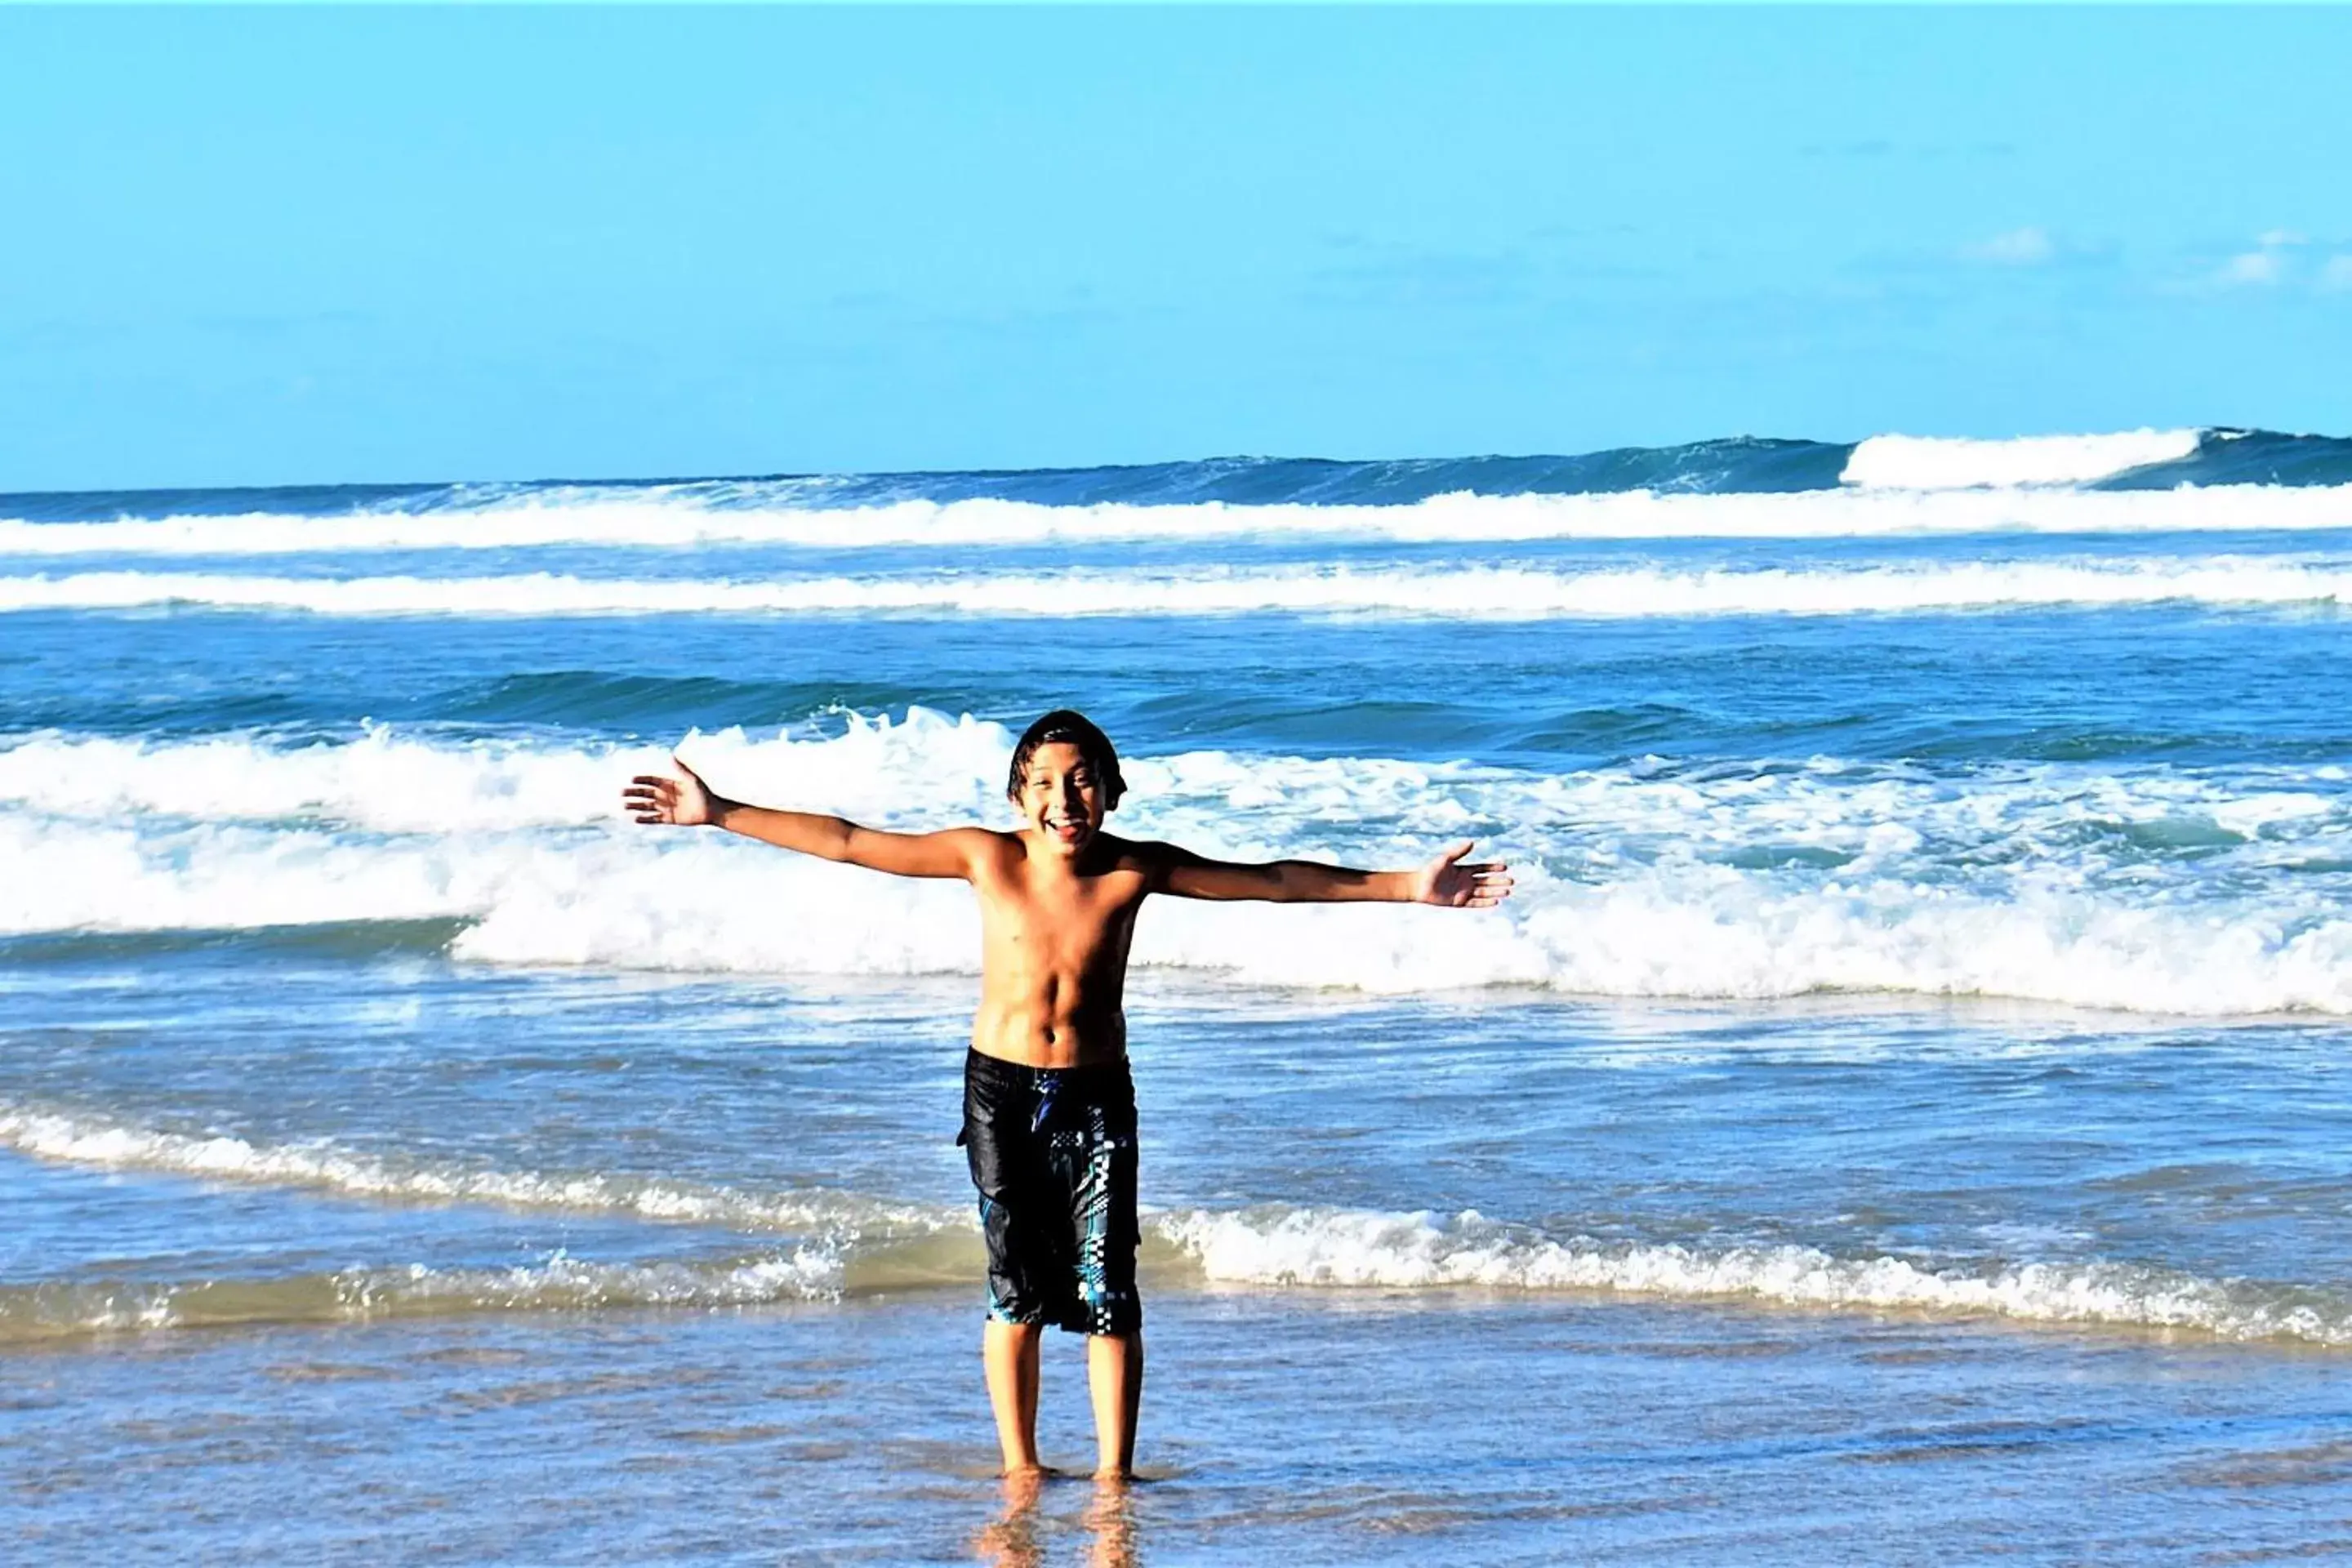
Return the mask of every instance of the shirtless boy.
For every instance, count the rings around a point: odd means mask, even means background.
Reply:
[[[1453,908],[1488,908],[1507,897],[1512,883],[1501,863],[1467,863],[1470,842],[1454,844],[1418,870],[1363,871],[1298,860],[1241,864],[1213,860],[1167,844],[1130,842],[1102,831],[1125,788],[1111,742],[1085,717],[1066,710],[1045,714],[1026,731],[1013,752],[1007,792],[1023,823],[1014,832],[965,826],[919,835],[871,830],[836,816],[752,806],[716,795],[680,762],[678,777],[637,776],[624,794],[638,823],[713,826],[803,853],[901,876],[966,879],[976,890],[983,925],[982,987],[966,1063],[963,1142],[979,1198],[988,1256],[983,1364],[1007,1475],[1039,1471],[1034,1433],[1042,1332],[1046,1323],[1086,1333],[1100,1479],[1130,1475],[1142,1377],[1140,1306],[1135,1285],[1137,1130],[1122,991],[1137,910],[1150,893],[1213,900],[1421,902]]]

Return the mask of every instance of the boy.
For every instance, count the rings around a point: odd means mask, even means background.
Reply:
[[[1281,901],[1415,901],[1457,908],[1490,907],[1507,896],[1512,881],[1500,863],[1465,863],[1471,843],[1456,843],[1418,870],[1370,872],[1297,860],[1246,865],[1216,861],[1166,844],[1129,842],[1101,831],[1125,788],[1111,742],[1082,714],[1062,709],[1031,724],[1013,752],[1007,793],[1023,822],[1013,833],[969,826],[912,835],[867,829],[835,816],[751,806],[716,795],[680,762],[678,777],[636,776],[624,795],[638,823],[716,826],[786,848],[902,876],[967,879],[979,897],[983,941],[982,993],[966,1060],[964,1142],[980,1202],[988,1257],[989,1312],[982,1342],[985,1373],[1007,1476],[1039,1473],[1034,1435],[1040,1345],[1046,1322],[1086,1334],[1100,1479],[1130,1476],[1142,1375],[1139,1300],[1135,1289],[1137,1136],[1122,999],[1134,919],[1147,895]]]

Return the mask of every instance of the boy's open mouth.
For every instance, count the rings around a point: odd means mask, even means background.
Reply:
[[[1085,836],[1088,829],[1088,825],[1081,820],[1049,816],[1043,818],[1043,826],[1049,834],[1066,841],[1074,841]]]

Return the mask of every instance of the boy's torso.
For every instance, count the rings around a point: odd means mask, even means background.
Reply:
[[[982,914],[983,951],[982,994],[974,1021],[971,1046],[982,1055],[1034,1067],[1059,1068],[1118,1060],[1126,1053],[1123,985],[1136,915],[1152,883],[1150,864],[1129,845],[1104,835],[1075,868],[1047,864],[1030,855],[1017,835],[1003,835],[999,849],[976,869],[972,879]]]

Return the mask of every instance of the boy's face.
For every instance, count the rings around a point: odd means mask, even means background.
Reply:
[[[1025,823],[1047,847],[1063,855],[1076,857],[1100,830],[1106,813],[1106,792],[1103,783],[1076,744],[1057,742],[1040,745],[1029,759],[1015,803]]]

